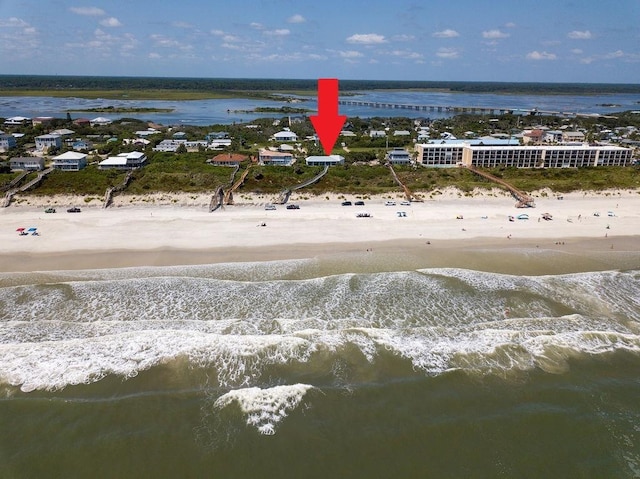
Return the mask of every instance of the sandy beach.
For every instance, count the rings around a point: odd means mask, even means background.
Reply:
[[[438,194],[424,194],[425,201],[403,205],[401,194],[366,197],[327,194],[316,197],[303,194],[293,195],[289,203],[299,205],[300,209],[291,210],[280,204],[273,210],[265,210],[265,205],[273,201],[272,197],[246,194],[236,196],[235,203],[213,212],[208,211],[209,195],[161,194],[142,197],[118,196],[111,207],[103,209],[100,201],[71,196],[43,197],[23,197],[0,212],[1,268],[2,272],[256,261],[367,253],[401,255],[408,261],[427,266],[462,266],[461,251],[484,251],[487,258],[524,250],[549,251],[576,254],[607,255],[606,263],[616,267],[635,266],[640,248],[640,193],[636,191],[577,192],[559,196],[549,191],[535,192],[536,208],[518,209],[512,197],[500,190],[464,194],[451,188]],[[40,235],[19,235],[16,229],[36,227]],[[354,202],[361,199],[365,206],[341,206],[344,199]],[[79,205],[82,213],[67,213],[66,208]],[[43,213],[47,206],[56,206],[57,213]],[[529,219],[516,219],[521,214],[527,214]],[[371,217],[358,217],[358,213],[368,213]],[[551,215],[551,220],[542,219],[544,213]]]

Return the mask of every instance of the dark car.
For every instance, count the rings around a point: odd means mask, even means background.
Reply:
[[[45,209],[45,213],[56,213],[56,209],[52,207],[48,207],[50,208]]]
[[[365,204],[365,202],[361,200],[357,201],[355,203],[356,206],[364,206]]]
[[[81,209],[78,207],[74,207],[67,209],[67,212],[70,213],[77,213],[81,212]]]
[[[343,206],[352,206],[352,202],[350,201],[344,201],[340,204]]]
[[[291,210],[294,209],[300,209],[300,207],[299,206],[294,204],[289,204],[291,205],[287,205],[286,208]]]

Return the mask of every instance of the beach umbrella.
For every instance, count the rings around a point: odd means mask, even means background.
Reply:
[[[37,227],[31,227],[27,230],[29,232],[33,232],[37,230]]]
[[[25,228],[24,227],[20,227],[16,229],[17,232],[21,232],[25,230]]]

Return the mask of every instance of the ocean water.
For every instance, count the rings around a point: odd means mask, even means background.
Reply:
[[[373,263],[355,268],[314,259],[273,262],[0,274],[0,478],[75,477],[373,478],[547,477],[640,478],[640,270],[613,270],[532,276],[448,268],[388,270]]]
[[[24,116],[28,117],[47,116],[62,118],[70,111],[73,118],[102,116],[115,120],[126,117],[168,125],[197,125],[230,124],[250,122],[258,118],[283,118],[283,113],[255,113],[254,109],[260,107],[291,107],[291,103],[274,101],[237,98],[183,101],[86,99],[71,97],[62,98],[52,97],[0,97],[0,117]],[[343,98],[369,102],[438,106],[507,108],[505,109],[552,111],[586,114],[611,114],[622,111],[640,109],[640,95],[630,93],[607,93],[587,95],[515,94],[390,90],[386,91],[364,91]],[[341,105],[339,113],[352,117],[399,117],[440,119],[454,116],[457,112],[437,111],[423,111]],[[74,111],[108,107],[125,108],[160,108],[173,110],[169,112],[132,112],[111,114],[106,112],[97,113]],[[313,110],[317,108],[316,97],[300,97],[306,101],[292,106]]]

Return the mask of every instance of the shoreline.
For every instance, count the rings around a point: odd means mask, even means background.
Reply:
[[[245,247],[195,249],[160,248],[152,249],[94,250],[89,249],[70,252],[26,253],[19,256],[0,254],[0,260],[3,266],[0,272],[11,273],[152,267],[162,267],[244,263],[297,260],[317,260],[333,264],[338,270],[344,267],[346,272],[366,271],[368,262],[377,269],[394,270],[441,268],[454,268],[471,269],[497,273],[535,275],[575,273],[599,270],[640,269],[640,251],[634,247],[640,243],[640,236],[601,238],[574,237],[555,242],[526,238],[512,240],[507,244],[494,238],[475,238],[471,240],[441,240],[427,241],[420,239],[318,244],[287,244],[275,245],[268,248]]]
[[[539,274],[607,269],[640,268],[640,194],[635,191],[618,191],[605,194],[569,193],[559,202],[553,194],[536,197],[537,208],[517,209],[513,199],[500,190],[466,196],[453,188],[436,197],[419,203],[402,204],[402,194],[379,195],[365,199],[365,206],[341,206],[343,199],[355,200],[357,196],[328,194],[313,198],[303,194],[294,194],[290,201],[301,206],[297,211],[278,204],[275,211],[264,209],[273,199],[268,195],[239,194],[235,204],[210,213],[208,209],[209,196],[187,194],[137,197],[117,196],[112,207],[103,210],[97,199],[88,205],[79,202],[79,197],[67,196],[55,198],[56,214],[45,214],[43,207],[53,204],[48,197],[37,205],[13,205],[0,211],[0,272],[16,272],[182,265],[311,259],[334,263],[339,270],[341,260],[355,268],[366,268],[366,263],[376,263],[379,268],[463,267],[518,274]],[[41,234],[20,236],[16,229],[36,227]],[[83,212],[73,214],[65,212],[66,206],[81,206]],[[547,212],[554,218],[548,222],[541,218]],[[357,212],[368,212],[371,217],[359,218]],[[508,219],[527,214],[528,220]],[[396,201],[395,206],[386,206],[386,201]]]

